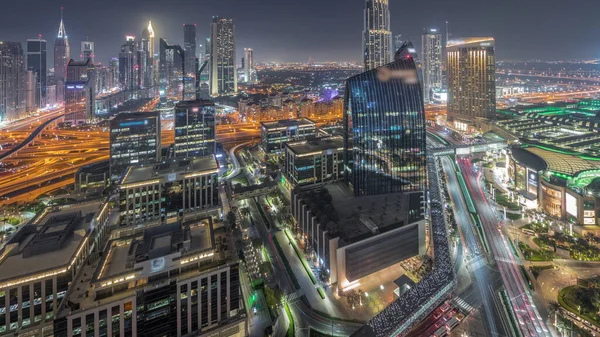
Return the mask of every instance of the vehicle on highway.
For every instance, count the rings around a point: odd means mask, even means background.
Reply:
[[[447,322],[446,326],[448,330],[451,330],[455,328],[461,322],[455,317],[454,317],[449,321]]]
[[[443,337],[448,336],[448,332],[445,326],[440,328],[430,337]]]

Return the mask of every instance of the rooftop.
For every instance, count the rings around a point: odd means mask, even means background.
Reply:
[[[269,122],[261,122],[262,127],[267,129],[271,129],[295,127],[303,127],[310,126],[314,127],[316,123],[307,118],[301,118],[299,119],[291,119],[281,120]]]
[[[158,179],[163,175],[171,173],[205,173],[216,172],[218,169],[218,164],[214,155],[209,155],[211,156],[196,157],[189,159],[183,159],[179,158],[173,159],[154,165],[135,167],[130,167],[129,169],[122,179],[120,184],[127,184],[143,182],[150,180],[154,178]]]
[[[149,118],[147,117],[155,118],[160,116],[160,112],[156,111],[152,111],[150,112],[122,112],[117,114],[112,120],[113,121],[120,121],[134,119]]]
[[[293,142],[286,143],[285,146],[291,150],[294,154],[298,155],[309,154],[317,152],[318,153],[327,150],[339,150],[343,149],[343,138],[340,136],[332,136],[334,137],[317,138],[313,138],[301,141]]]
[[[460,38],[449,40],[447,42],[447,47],[462,46],[475,45],[477,44],[483,46],[489,46],[491,45],[482,45],[485,44],[491,44],[492,47],[493,46],[495,41],[493,37],[469,37],[465,38]]]
[[[547,164],[547,168],[551,171],[566,174],[572,176],[583,171],[600,169],[600,161],[587,160],[579,156],[563,153],[556,151],[547,150],[541,147],[527,147],[525,150],[539,157]]]
[[[537,155],[526,150],[521,148],[512,148],[511,151],[513,158],[518,162],[523,164],[528,167],[537,170],[535,171],[546,170],[547,168],[547,163],[541,158]]]
[[[19,277],[23,277],[61,268],[67,268],[74,259],[79,248],[88,237],[87,233],[93,216],[100,206],[100,201],[79,206],[77,205],[60,209],[47,208],[29,223],[21,228],[11,239],[0,252],[0,282]]]

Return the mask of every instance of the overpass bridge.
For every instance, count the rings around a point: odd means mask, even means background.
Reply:
[[[454,145],[452,144],[444,146],[429,150],[434,156],[455,155],[469,155],[473,153],[476,153],[496,150],[505,149],[509,146],[506,141],[498,141],[494,142],[488,142],[469,145]]]
[[[4,160],[4,159],[8,158],[30,144],[36,137],[40,135],[43,130],[49,125],[61,118],[64,117],[64,113],[58,116],[50,119],[43,123],[39,126],[22,142],[0,155],[0,161]]]

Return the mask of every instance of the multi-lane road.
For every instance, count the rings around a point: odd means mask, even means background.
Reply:
[[[519,263],[510,248],[507,239],[499,229],[499,219],[497,213],[488,202],[481,185],[480,172],[475,171],[470,158],[459,158],[458,163],[480,219],[496,266],[501,274],[502,280],[520,330],[526,336],[552,336],[534,303],[527,285],[519,267]]]

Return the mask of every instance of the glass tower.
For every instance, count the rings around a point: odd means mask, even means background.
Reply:
[[[344,159],[347,181],[356,196],[404,192],[424,191],[426,182],[426,139],[424,105],[421,86],[415,63],[415,50],[410,42],[405,42],[396,53],[394,62],[365,72],[348,79],[346,85],[344,122],[345,132],[344,146],[345,150]]]
[[[210,155],[216,153],[215,130],[215,106],[212,101],[199,99],[192,101],[182,101],[177,104],[175,108],[175,155],[178,157],[193,157]]]
[[[210,69],[210,91],[212,96],[231,95],[237,93],[237,72],[235,52],[235,37],[234,35],[235,27],[232,19],[217,17],[213,17],[213,21],[211,24],[211,46]]]
[[[363,57],[365,69],[367,71],[389,63],[392,52],[392,37],[390,27],[390,14],[388,0],[366,0],[365,17],[363,35],[363,41],[364,53]]]
[[[422,34],[422,54],[421,52],[422,62],[423,83],[424,97],[425,101],[430,101],[431,99],[433,90],[442,88],[442,34],[436,29],[430,29]]]
[[[36,74],[35,97],[35,106],[39,108],[45,105],[46,90],[47,82],[47,41],[40,38],[36,39],[27,39],[27,69],[32,71]]]

